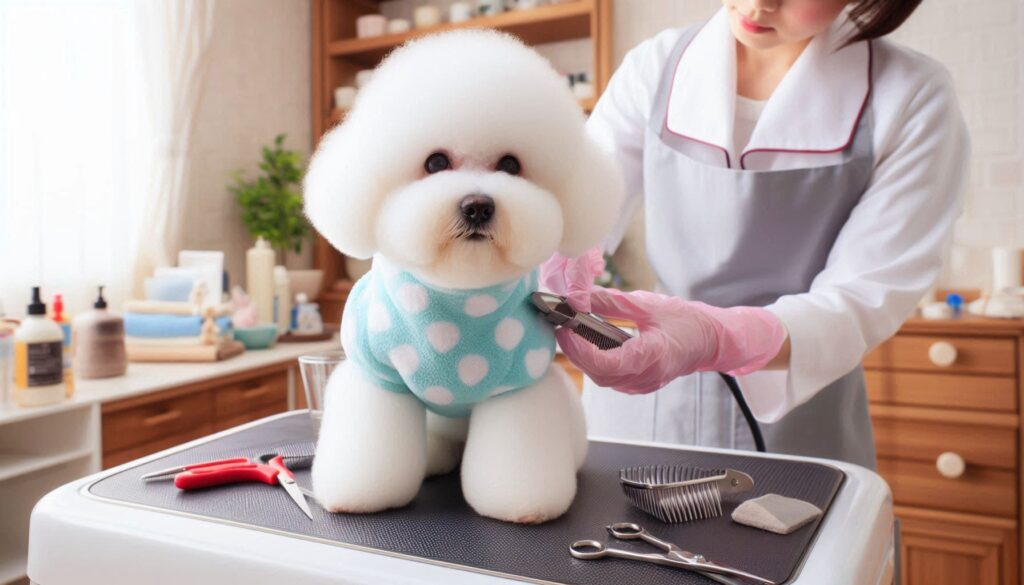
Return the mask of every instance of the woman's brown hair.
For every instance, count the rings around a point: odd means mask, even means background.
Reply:
[[[856,25],[857,31],[847,42],[848,44],[864,40],[869,40],[881,37],[892,32],[902,25],[920,4],[922,0],[855,0],[849,16]]]

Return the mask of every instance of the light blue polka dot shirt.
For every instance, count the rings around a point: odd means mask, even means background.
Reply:
[[[508,393],[531,385],[545,374],[554,356],[555,342],[553,327],[541,318],[528,298],[538,288],[537,270],[517,280],[482,289],[464,290],[440,289],[418,280],[410,272],[401,271],[377,257],[373,269],[356,283],[346,303],[342,341],[347,357],[356,363],[384,389],[400,393],[412,392],[431,411],[447,417],[467,417],[475,405],[490,397]]]

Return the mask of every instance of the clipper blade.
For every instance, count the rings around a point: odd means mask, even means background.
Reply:
[[[531,302],[540,312],[548,322],[560,327],[567,327],[578,335],[602,350],[613,349],[620,346],[627,340],[631,338],[630,334],[602,320],[598,316],[588,313],[577,312],[568,303],[564,297],[552,294],[540,292],[536,292],[531,295]]]
[[[665,465],[625,468],[620,473],[620,480],[625,494],[634,506],[666,523],[678,523],[722,516],[722,494],[741,493],[753,490],[754,481],[749,475],[733,470],[711,470],[689,467]]]

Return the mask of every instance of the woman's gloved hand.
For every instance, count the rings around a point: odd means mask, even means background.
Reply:
[[[648,393],[661,388],[677,377],[700,371],[719,371],[737,375],[744,375],[760,369],[776,356],[788,336],[779,318],[767,310],[753,307],[717,308],[701,303],[645,291],[623,292],[618,290],[594,287],[587,292],[593,312],[607,318],[630,320],[638,324],[640,334],[618,348],[603,351],[566,328],[557,329],[556,335],[562,350],[570,360],[599,385],[632,394]],[[583,308],[569,301],[578,311]]]
[[[600,247],[594,247],[575,258],[570,258],[556,253],[540,267],[540,281],[544,288],[567,298],[570,306],[578,311],[591,312],[590,305],[591,290],[594,285],[594,279],[603,272],[605,265],[602,252]]]

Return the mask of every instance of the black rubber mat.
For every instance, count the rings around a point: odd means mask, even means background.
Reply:
[[[757,488],[744,499],[774,493],[806,500],[827,511],[845,476],[839,469],[816,464],[595,442],[580,473],[578,495],[571,510],[562,518],[539,526],[512,525],[480,517],[462,499],[457,473],[427,480],[414,502],[405,508],[373,515],[338,515],[325,512],[312,502],[314,521],[310,522],[280,487],[261,484],[239,484],[192,492],[180,492],[170,483],[144,483],[138,478],[148,472],[176,465],[235,456],[257,456],[265,452],[311,453],[313,430],[305,412],[270,421],[214,441],[103,478],[88,488],[98,497],[235,522],[287,532],[299,538],[310,537],[402,555],[425,562],[441,563],[503,574],[513,579],[570,584],[701,584],[714,582],[700,575],[645,563],[615,559],[580,561],[568,555],[569,543],[579,539],[610,540],[604,526],[621,521],[637,522],[656,535],[717,562],[731,565],[781,583],[792,578],[819,526],[820,519],[784,537],[733,523],[728,516],[739,502],[726,500],[724,517],[680,525],[666,525],[631,506],[623,495],[617,478],[621,467],[650,464],[678,464],[712,468],[735,468],[753,476]],[[614,546],[642,552],[656,552],[643,542],[611,540]],[[309,488],[309,471],[295,471],[298,483]]]

